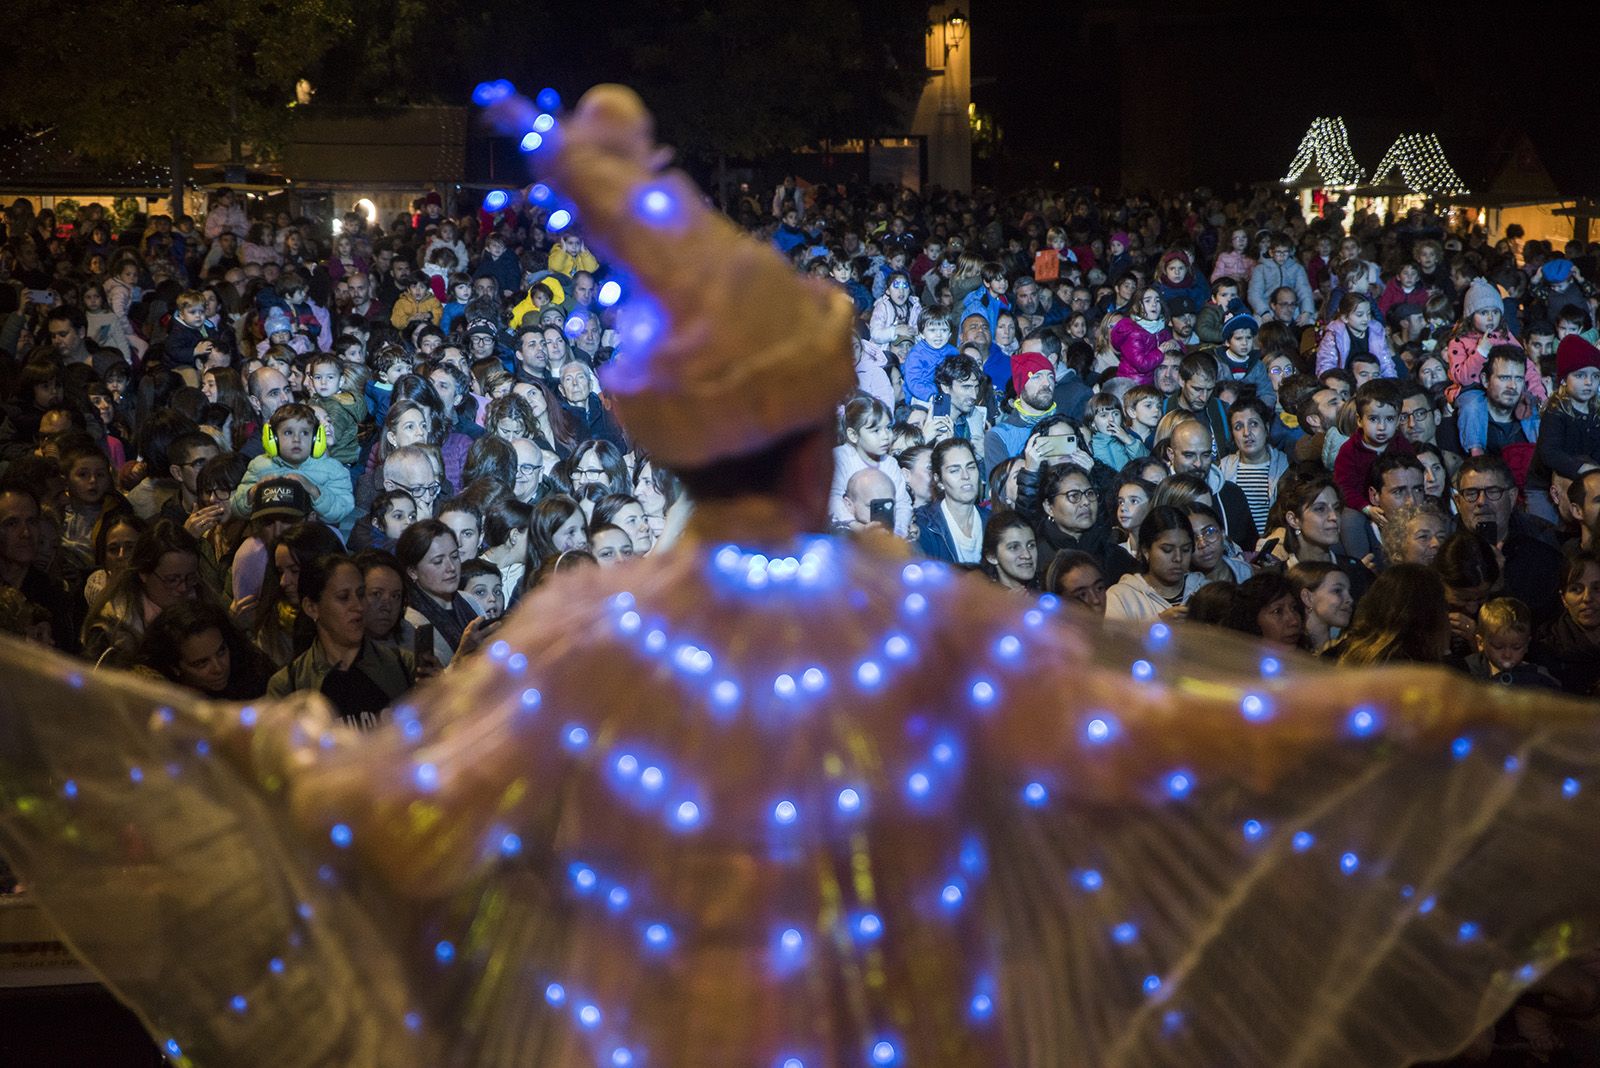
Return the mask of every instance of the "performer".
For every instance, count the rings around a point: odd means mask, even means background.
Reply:
[[[1425,669],[1343,672],[1181,628],[1106,629],[1047,598],[1025,603],[939,564],[911,561],[890,538],[824,538],[834,409],[852,385],[849,301],[799,279],[778,256],[709,214],[683,177],[661,173],[648,113],[627,89],[598,87],[553,137],[548,177],[598,250],[631,272],[625,348],[605,382],[632,437],[685,481],[698,506],[682,543],[660,559],[560,576],[511,614],[499,642],[394,710],[388,727],[362,736],[335,725],[318,696],[240,709],[0,645],[12,699],[0,717],[0,846],[78,953],[134,1008],[174,1059],[240,1065],[869,1065],[1396,1065],[1452,1053],[1554,964],[1591,942],[1600,909],[1600,735],[1589,709]]]

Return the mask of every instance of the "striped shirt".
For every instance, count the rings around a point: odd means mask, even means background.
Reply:
[[[1244,494],[1257,530],[1265,531],[1274,495],[1270,472],[1270,461],[1258,464],[1250,464],[1240,460],[1233,480]]]

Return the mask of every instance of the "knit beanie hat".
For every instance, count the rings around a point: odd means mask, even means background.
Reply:
[[[1600,349],[1576,334],[1569,334],[1559,342],[1556,354],[1556,377],[1559,382],[1573,371],[1588,368],[1600,369]]]
[[[1560,283],[1570,277],[1573,267],[1572,261],[1563,258],[1557,258],[1545,264],[1542,269],[1543,276],[1546,281],[1554,283]]]
[[[1129,248],[1130,244],[1130,239],[1128,233],[1124,231],[1117,231],[1110,234],[1110,242],[1119,243],[1123,246],[1125,250]]]
[[[1242,329],[1247,330],[1253,335],[1257,334],[1259,330],[1259,325],[1254,317],[1246,313],[1234,313],[1223,324],[1221,333],[1222,341],[1225,345],[1235,332]]]
[[[1503,301],[1497,289],[1483,278],[1476,278],[1469,286],[1464,299],[1463,318],[1469,320],[1477,311],[1492,309],[1503,313],[1504,307]]]
[[[1043,353],[1035,351],[1022,351],[1011,357],[1012,381],[1014,392],[1019,396],[1023,393],[1025,385],[1032,374],[1053,369],[1053,365]]]
[[[293,323],[286,311],[281,308],[273,308],[267,315],[265,330],[268,337],[278,333],[293,333]]]

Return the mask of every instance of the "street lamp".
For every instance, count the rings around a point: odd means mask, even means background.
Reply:
[[[960,8],[955,8],[945,19],[938,23],[930,22],[927,27],[927,35],[931,37],[937,27],[943,29],[943,47],[944,65],[948,66],[948,60],[951,52],[962,44],[966,38],[969,27],[969,20]]]

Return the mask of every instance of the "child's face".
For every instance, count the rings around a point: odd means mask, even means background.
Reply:
[[[100,311],[106,306],[102,292],[97,288],[91,288],[84,291],[83,298],[83,304],[86,311]]]
[[[1582,404],[1591,403],[1600,387],[1600,369],[1590,368],[1583,368],[1566,375],[1565,386],[1572,399]]]
[[[463,591],[477,604],[482,607],[485,617],[492,620],[500,617],[504,609],[501,579],[491,575],[479,575],[470,580]]]
[[[1530,637],[1526,632],[1511,628],[1506,628],[1489,634],[1477,633],[1477,645],[1479,650],[1497,671],[1503,672],[1519,666],[1526,658],[1530,645]]]
[[[404,359],[396,359],[389,364],[383,375],[383,381],[392,385],[401,377],[410,371],[410,365]]]
[[[929,346],[935,349],[940,349],[949,343],[951,332],[950,325],[944,319],[934,319],[925,325],[922,332],[923,339]]]
[[[398,540],[407,528],[417,522],[417,509],[414,501],[406,498],[398,498],[390,502],[381,517],[382,528],[386,537],[393,541]]]
[[[407,291],[411,299],[419,302],[425,300],[430,292],[430,287],[425,277],[419,276],[410,281]]]
[[[102,457],[86,457],[75,461],[68,473],[68,492],[73,502],[80,505],[92,507],[99,505],[110,490],[111,482],[109,463]]]
[[[1101,408],[1094,413],[1093,420],[1093,427],[1096,432],[1104,434],[1111,434],[1121,427],[1121,415],[1115,408]]]
[[[1481,334],[1490,334],[1499,328],[1502,317],[1501,310],[1494,308],[1484,308],[1473,313],[1473,327]]]
[[[1420,271],[1415,265],[1407,264],[1399,270],[1399,279],[1401,287],[1408,290],[1416,287],[1420,279]]]
[[[472,291],[470,283],[464,282],[458,282],[452,289],[453,298],[457,303],[466,304],[471,298]]]
[[[271,333],[268,338],[269,344],[274,345],[281,345],[288,344],[293,336],[289,330],[279,330]]]
[[[1569,320],[1559,320],[1556,325],[1556,338],[1563,339],[1571,334],[1579,333],[1580,329],[1579,325]]]
[[[1147,429],[1156,428],[1162,417],[1160,401],[1153,397],[1142,397],[1134,405],[1130,414],[1135,423]]]
[[[1393,405],[1381,403],[1368,404],[1365,411],[1357,415],[1357,424],[1363,440],[1370,446],[1383,447],[1391,440],[1398,425],[1398,412]]]
[[[315,366],[311,373],[311,389],[314,395],[324,398],[329,398],[338,392],[341,384],[342,375],[339,369],[331,364],[323,363]]]
[[[180,307],[177,314],[179,319],[184,325],[193,329],[199,328],[205,320],[205,306],[201,302]]]
[[[310,458],[316,427],[312,421],[301,419],[290,419],[283,422],[275,432],[278,444],[279,458],[292,465],[298,465]]]
[[[1254,336],[1247,330],[1235,330],[1228,338],[1227,348],[1232,355],[1241,359],[1249,355]]]
[[[1232,301],[1239,298],[1239,291],[1237,286],[1225,286],[1218,289],[1213,298],[1213,303],[1220,307],[1226,308]]]
[[[297,305],[305,302],[307,295],[307,290],[302,287],[289,291],[285,296],[286,301],[292,305]]]
[[[1352,363],[1350,370],[1356,381],[1357,388],[1369,381],[1379,377],[1380,367],[1374,363],[1363,362]]]

